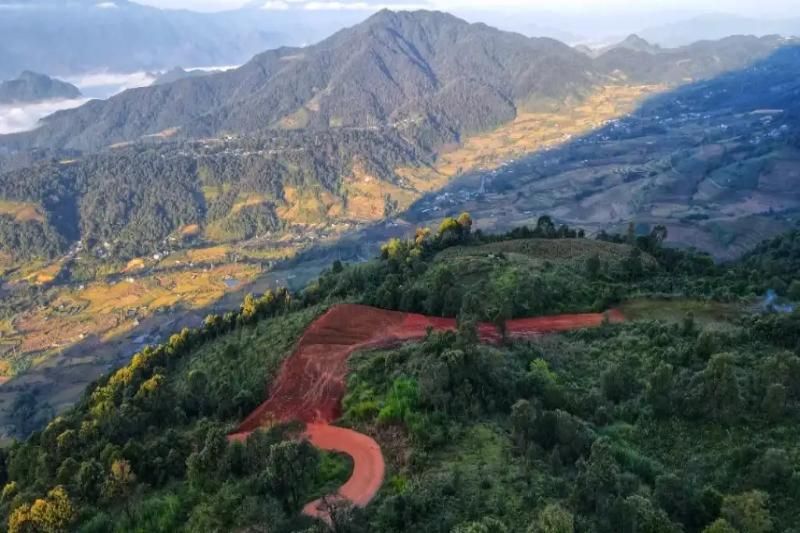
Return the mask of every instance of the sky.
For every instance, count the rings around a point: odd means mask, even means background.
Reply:
[[[250,3],[258,3],[269,9],[315,9],[360,10],[379,9],[383,7],[400,8],[406,5],[412,8],[427,8],[451,11],[478,10],[510,10],[545,11],[567,13],[584,13],[588,11],[652,11],[723,12],[751,16],[783,17],[788,16],[800,16],[800,5],[797,0],[597,0],[377,0],[264,0]],[[195,10],[215,10],[236,8],[245,4],[244,0],[137,0],[142,3],[165,8],[185,8]]]

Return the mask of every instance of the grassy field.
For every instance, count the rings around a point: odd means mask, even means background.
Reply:
[[[681,298],[673,299],[637,299],[626,302],[619,307],[628,320],[658,320],[668,322],[679,322],[685,319],[687,315],[691,313],[697,323],[705,327],[719,328],[730,327],[732,321],[743,314],[746,310],[741,305]]]
[[[582,267],[587,259],[596,255],[603,261],[615,266],[629,255],[631,251],[631,246],[587,239],[521,239],[516,240],[493,243],[475,247],[453,247],[442,252],[437,256],[437,260],[444,261],[469,257],[485,257],[491,255],[503,254],[511,258],[523,259],[527,261],[536,261],[542,264],[546,262]],[[655,265],[655,259],[646,254],[641,257],[645,265]]]

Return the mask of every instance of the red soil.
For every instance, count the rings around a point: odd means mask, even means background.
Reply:
[[[363,507],[375,496],[383,480],[384,464],[377,442],[363,435],[327,425],[341,416],[341,401],[345,393],[348,359],[354,352],[368,348],[390,347],[401,342],[425,338],[428,328],[439,330],[455,330],[456,320],[379,309],[366,306],[348,304],[335,306],[309,326],[290,357],[285,360],[267,400],[243,421],[232,439],[244,439],[253,430],[271,423],[299,420],[307,424],[306,435],[312,443],[323,449],[347,453],[355,459],[353,475],[332,499],[344,498]],[[599,326],[604,321],[605,314],[594,313],[513,320],[506,322],[506,335],[515,338],[524,338],[549,333]],[[477,333],[483,342],[498,342],[502,336],[493,324],[479,324]],[[327,516],[319,500],[307,505],[303,513],[323,518]],[[617,311],[610,311],[607,317],[612,321],[621,321],[624,317]]]
[[[379,445],[372,438],[348,429],[340,428],[326,424],[307,424],[306,434],[312,444],[323,450],[345,453],[351,456],[353,460],[353,472],[347,482],[339,488],[336,495],[319,499],[306,504],[303,510],[303,514],[323,519],[328,519],[328,504],[332,501],[339,501],[344,500],[354,505],[362,507],[366,506],[380,489],[384,477],[385,465]]]

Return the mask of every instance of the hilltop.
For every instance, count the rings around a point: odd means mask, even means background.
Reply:
[[[465,213],[432,231],[420,229],[413,239],[388,241],[377,258],[359,266],[336,263],[300,293],[281,291],[246,297],[239,312],[209,316],[201,328],[175,334],[163,345],[145,348],[129,363],[90,386],[78,404],[2,455],[3,498],[0,507],[12,532],[52,525],[84,531],[186,531],[270,527],[277,531],[322,531],[329,526],[301,514],[304,504],[341,486],[354,467],[348,458],[315,449],[320,424],[310,424],[311,441],[304,440],[304,423],[321,415],[378,445],[387,470],[377,494],[353,507],[341,499],[328,500],[322,513],[346,531],[538,531],[546,524],[611,532],[643,524],[657,531],[745,531],[754,520],[781,530],[796,522],[797,420],[800,397],[797,315],[752,307],[770,282],[796,302],[800,280],[793,278],[800,245],[797,231],[761,245],[743,262],[720,268],[702,254],[665,249],[663,227],[646,236],[606,235],[598,242],[542,216],[536,226],[496,236],[473,231],[471,218]],[[537,335],[517,336],[521,325],[552,324],[558,320],[511,320],[563,311],[609,310],[624,323],[594,315],[584,330],[561,334],[562,328],[543,327]],[[292,388],[292,367],[300,365],[316,376],[318,358],[333,356],[324,343],[357,350],[317,387]],[[36,396],[16,403],[17,417],[29,424],[35,418]],[[365,333],[398,335],[394,343],[362,343]],[[269,425],[269,409],[276,421],[299,406],[300,421]],[[227,438],[249,414],[249,437]],[[305,409],[315,397],[327,406],[323,412]],[[343,302],[380,306],[371,314],[364,306],[338,306]],[[779,273],[774,280],[763,281],[766,270]]]

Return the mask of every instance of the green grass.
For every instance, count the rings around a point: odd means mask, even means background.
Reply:
[[[576,267],[583,267],[586,260],[596,254],[601,260],[609,263],[612,267],[617,265],[630,254],[631,246],[588,239],[533,239],[513,240],[493,243],[477,246],[459,246],[447,249],[437,255],[436,260],[441,261],[447,261],[503,254],[514,260],[521,262],[535,262],[540,264],[549,263]],[[655,260],[650,256],[643,253],[642,260],[646,266],[655,264]]]
[[[681,322],[690,312],[693,316],[695,321],[702,326],[717,327],[731,327],[731,321],[742,315],[745,311],[741,305],[683,298],[671,299],[638,299],[627,301],[618,307],[629,320],[659,320],[667,322]]]

